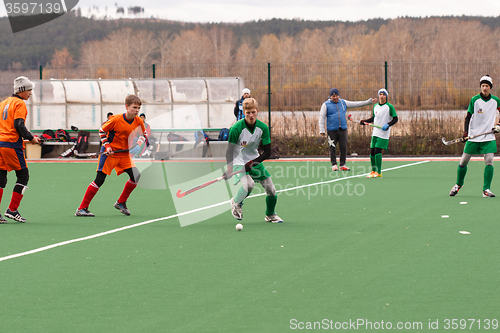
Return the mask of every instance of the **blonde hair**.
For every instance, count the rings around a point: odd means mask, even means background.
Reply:
[[[138,96],[134,95],[128,95],[125,100],[125,104],[128,106],[129,106],[133,104],[142,105],[142,101],[141,100]]]
[[[244,110],[258,109],[258,102],[253,98],[248,98],[244,100],[242,104]]]

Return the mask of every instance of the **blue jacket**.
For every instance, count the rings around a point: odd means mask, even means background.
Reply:
[[[236,103],[235,107],[234,108],[234,114],[237,120],[240,120],[245,118],[245,114],[244,113],[242,104],[244,100],[244,99],[242,96]]]
[[[345,102],[343,99],[339,99],[339,102],[335,103],[329,99],[325,102],[327,109],[327,131],[335,131],[339,130],[339,127],[344,130],[347,129],[346,114],[347,107]]]

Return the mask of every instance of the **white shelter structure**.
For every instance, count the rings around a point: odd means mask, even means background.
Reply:
[[[97,130],[105,120],[108,112],[115,114],[125,112],[125,99],[127,95],[134,94],[138,95],[143,101],[141,112],[146,114],[146,120],[153,130],[164,130],[168,131],[183,130],[215,130],[231,126],[235,119],[233,111],[235,102],[239,99],[244,85],[242,78],[238,77],[229,78],[194,78],[123,80],[44,80],[34,81],[35,85],[32,96],[27,102],[29,114],[27,121],[28,129],[32,130],[59,129],[69,129],[73,126],[88,130]]]

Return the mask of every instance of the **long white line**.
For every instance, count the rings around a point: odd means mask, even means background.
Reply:
[[[2,257],[0,257],[0,262],[3,261],[37,253],[58,247],[103,236],[115,233],[148,224],[181,216],[216,207],[229,203],[231,201],[225,201],[216,204],[173,215],[161,218],[154,219],[119,228],[84,237],[61,242],[42,247],[24,252]],[[279,192],[284,192],[298,189],[308,187],[349,179],[362,177],[368,175],[366,174],[356,175],[340,178],[322,182],[298,186],[292,188],[276,191]],[[421,161],[417,162],[381,170],[384,171],[388,171],[416,165],[429,162],[430,161]],[[265,195],[265,193],[258,194],[249,196],[249,198]]]

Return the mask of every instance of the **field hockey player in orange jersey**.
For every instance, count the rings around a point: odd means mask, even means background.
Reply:
[[[129,149],[129,136],[139,127],[143,134],[138,143],[134,148],[130,149],[130,153],[134,153],[134,149],[140,149],[140,145],[144,142],[148,144],[146,129],[143,120],[138,116],[142,103],[139,97],[132,95],[126,97],[125,104],[126,112],[122,114],[113,115],[103,124],[99,132],[102,144],[101,151],[105,153],[99,156],[96,179],[88,186],[83,199],[74,216],[94,217],[95,215],[88,210],[90,203],[104,182],[107,175],[110,175],[114,168],[118,176],[124,172],[129,175],[129,179],[126,183],[121,195],[113,206],[125,215],[130,215],[126,203],[129,196],[136,187],[140,177],[140,173],[130,156],[129,151],[122,152],[114,154],[114,151]]]

